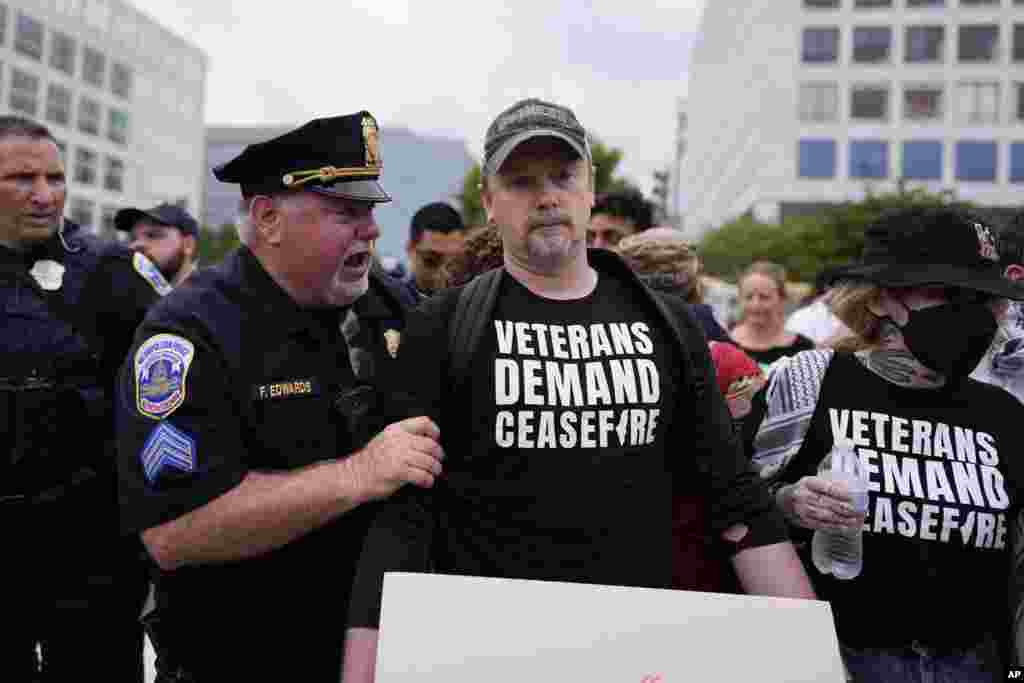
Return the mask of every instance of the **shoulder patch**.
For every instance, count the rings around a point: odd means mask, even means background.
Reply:
[[[139,456],[146,480],[150,485],[155,484],[164,469],[173,469],[185,473],[193,473],[196,467],[196,441],[189,435],[168,422],[162,421],[152,431],[145,442]]]
[[[146,256],[139,252],[135,252],[132,257],[132,262],[134,270],[145,280],[152,286],[157,293],[163,296],[171,292],[172,288],[158,269]]]
[[[133,364],[137,410],[140,414],[155,419],[162,419],[174,412],[185,401],[187,373],[195,355],[194,345],[186,339],[177,335],[162,333],[149,338],[136,351]]]

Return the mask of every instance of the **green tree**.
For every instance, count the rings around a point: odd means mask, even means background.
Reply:
[[[469,227],[484,225],[486,221],[486,213],[483,207],[480,194],[481,172],[481,167],[479,163],[474,163],[464,178],[462,185],[462,192],[458,195],[462,208],[462,215],[465,225]]]
[[[862,250],[865,228],[886,210],[914,206],[931,206],[950,205],[971,209],[971,204],[953,201],[946,195],[929,193],[921,189],[907,190],[901,186],[893,193],[869,194],[861,201],[846,203],[825,209],[815,215],[792,217],[777,225],[759,223],[749,216],[744,216],[706,234],[698,247],[706,273],[734,281],[739,272],[753,261],[762,259],[776,262],[786,267],[792,279],[811,282],[819,271],[826,267],[851,263],[859,258]]]
[[[198,238],[197,250],[199,262],[203,266],[212,265],[218,262],[227,254],[240,244],[237,231],[234,225],[226,222],[219,230],[212,229],[207,226],[202,226]]]

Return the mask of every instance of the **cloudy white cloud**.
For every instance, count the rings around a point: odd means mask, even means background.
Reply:
[[[687,62],[705,0],[642,0],[627,3],[620,0],[538,0],[461,2],[397,0],[353,0],[337,2],[259,3],[248,0],[133,0],[139,8],[204,51],[210,57],[205,120],[212,124],[267,124],[300,122],[313,117],[369,109],[384,126],[401,126],[465,139],[472,155],[479,156],[484,130],[494,115],[520,97],[537,96],[571,105],[584,124],[608,143],[624,150],[621,172],[648,190],[652,173],[672,158],[677,99],[685,94]]]

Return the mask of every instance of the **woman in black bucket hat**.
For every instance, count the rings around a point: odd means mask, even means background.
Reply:
[[[1008,607],[1009,569],[1024,491],[1024,407],[1006,392],[967,377],[988,349],[1007,299],[1024,299],[1024,286],[1002,278],[993,228],[972,214],[949,208],[911,208],[885,214],[867,229],[861,263],[832,271],[832,310],[854,333],[831,349],[802,352],[778,364],[757,404],[764,415],[754,439],[754,464],[774,488],[777,502],[787,517],[819,596],[831,602],[846,667],[856,682],[944,681],[970,683],[1003,678],[999,655],[1013,657],[1016,601]],[[860,575],[846,581],[817,571],[811,561],[810,542],[814,529],[863,528],[863,567]],[[817,476],[818,465],[836,442],[851,440],[869,478],[867,515],[855,511],[845,484]]]

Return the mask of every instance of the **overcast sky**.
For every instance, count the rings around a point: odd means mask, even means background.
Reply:
[[[495,0],[379,0],[255,2],[250,0],[132,0],[137,7],[208,54],[206,121],[210,124],[288,124],[367,108],[383,126],[406,126],[416,131],[464,138],[473,157],[479,158],[485,129],[494,115],[519,98],[535,96],[570,105],[589,130],[625,153],[619,172],[649,191],[652,172],[672,160],[677,98],[685,95],[687,62],[705,0],[510,0],[506,3]]]

